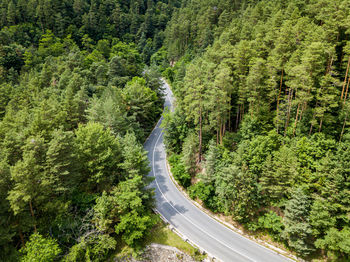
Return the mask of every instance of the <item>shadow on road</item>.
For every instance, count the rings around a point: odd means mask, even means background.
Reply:
[[[169,202],[162,197],[161,198],[157,198],[157,208],[160,213],[167,214],[167,218],[169,222],[175,226],[176,226],[176,219],[172,220],[177,216],[179,216],[187,212],[189,210],[182,205],[171,203],[171,201]]]

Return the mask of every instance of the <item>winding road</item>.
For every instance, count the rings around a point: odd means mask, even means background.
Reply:
[[[228,228],[209,216],[198,208],[181,193],[170,178],[166,164],[166,155],[164,146],[162,129],[160,125],[163,118],[161,118],[144,145],[145,150],[148,151],[148,157],[152,169],[149,175],[155,177],[151,186],[155,188],[156,206],[157,211],[165,218],[169,221],[172,226],[179,232],[209,254],[219,260],[227,262],[235,261],[239,262],[264,261],[268,262],[287,261],[291,260],[255,242],[244,237]],[[164,83],[166,95],[165,106],[172,110],[173,102],[173,95],[168,85]]]

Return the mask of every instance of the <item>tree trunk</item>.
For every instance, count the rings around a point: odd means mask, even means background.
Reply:
[[[279,112],[277,112],[276,117],[276,132],[279,133]]]
[[[242,105],[241,118],[240,120],[242,121],[244,118],[244,102]]]
[[[312,122],[311,124],[309,134],[310,136],[312,134],[313,126]]]
[[[350,64],[350,55],[349,58],[348,62],[345,76],[342,89],[341,97],[341,101],[343,100],[343,96],[344,94],[345,88],[347,81],[348,75]]]
[[[237,105],[237,112],[236,121],[235,130],[237,131],[238,130],[239,118],[240,111],[240,107],[241,106]]]
[[[319,132],[320,133],[322,128],[323,120],[323,116],[320,121]]]
[[[293,93],[293,89],[290,88],[289,90],[288,99],[288,108],[287,117],[285,125],[285,129],[284,136],[286,136],[287,130],[289,123],[290,118],[291,106]]]
[[[19,229],[19,234],[21,242],[22,247],[26,246],[25,245],[25,243],[23,233],[21,229]]]
[[[225,136],[226,130],[226,125],[224,120],[223,127],[223,138]],[[222,140],[221,143],[222,145]]]
[[[311,124],[309,134],[310,136],[312,134],[313,126],[312,122]],[[315,119],[316,113],[315,111],[313,114],[312,121]],[[316,110],[318,106],[318,101],[317,101],[314,109]]]
[[[30,199],[29,203],[31,216],[33,217],[34,221],[34,232],[37,233],[36,222],[35,221],[35,217],[32,205],[32,201]]]
[[[345,93],[344,97],[344,101],[343,105],[345,105],[345,104],[347,97],[349,86],[350,82],[350,78],[349,77],[348,81]]]
[[[347,111],[346,117],[345,117],[342,129],[342,132],[341,133],[339,142],[341,142],[344,132],[345,128],[348,115],[348,113]]]
[[[327,69],[325,75],[327,75],[331,70],[332,65],[333,65],[334,58],[332,55],[330,62],[328,64]]]
[[[242,121],[243,107],[243,105],[240,105],[240,123]]]
[[[228,121],[228,130],[231,131],[231,94],[230,96],[229,110]]]
[[[215,137],[217,137],[216,141],[216,145],[220,144],[219,143],[219,128],[217,125],[217,136]]]
[[[296,127],[297,127],[299,113],[300,103],[298,105],[295,121],[293,131],[293,136],[295,136]]]
[[[280,85],[279,92],[277,100],[277,106],[276,110],[278,114],[279,108],[280,96],[282,88],[283,83],[284,69],[282,69],[281,77],[280,81]]]
[[[250,102],[248,111],[250,111],[251,115],[252,118],[253,116],[253,102]]]
[[[222,122],[220,117],[219,126],[219,139],[221,145],[222,137]]]
[[[280,84],[279,93],[277,99],[276,116],[276,124],[277,134],[279,131],[279,111],[280,97],[282,89],[283,82],[284,70],[283,68],[282,70]]]
[[[300,110],[299,117],[298,123],[299,122],[302,120],[303,113],[304,111],[302,107]]]
[[[200,128],[199,131],[199,164],[202,160],[202,108],[200,108],[199,121]]]
[[[221,124],[220,129],[220,145],[222,145],[224,133],[224,125],[225,127],[224,120]]]

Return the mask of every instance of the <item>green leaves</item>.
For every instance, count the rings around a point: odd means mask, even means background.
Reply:
[[[0,260],[4,257],[10,260],[16,255],[15,246],[25,245],[26,237],[34,232],[49,232],[65,247],[72,248],[67,257],[67,261],[104,259],[116,245],[114,227],[120,222],[120,218],[134,208],[138,209],[141,223],[142,237],[153,223],[149,223],[150,209],[153,205],[152,191],[145,188],[150,181],[146,176],[149,171],[146,154],[140,143],[151,128],[160,114],[162,105],[160,85],[155,79],[155,75],[150,74],[142,78],[135,78],[125,86],[134,74],[140,75],[142,63],[134,45],[121,44],[112,50],[122,57],[123,69],[131,71],[115,72],[117,76],[123,78],[119,87],[106,86],[112,84],[112,69],[108,71],[109,47],[109,41],[102,41],[94,50],[93,41],[84,39],[91,44],[91,53],[79,49],[68,36],[63,42],[52,32],[48,31],[41,38],[38,51],[34,46],[27,53],[28,64],[20,78],[14,68],[9,69],[8,78],[2,79],[1,88],[3,94],[0,104],[0,130],[1,174],[0,183],[2,200],[0,205],[3,210],[0,214],[1,219]],[[120,203],[130,200],[133,206],[124,211],[109,206],[120,207],[110,195],[112,190],[121,182],[136,177],[141,181],[136,188],[126,184],[122,185],[129,188],[129,193],[121,193]],[[141,242],[141,237],[132,237],[132,244]],[[96,198],[99,199],[93,215],[91,209]],[[4,70],[3,64],[0,65],[0,75],[7,74]],[[107,192],[104,198],[99,198],[103,191]],[[22,55],[22,50],[17,50],[17,55]],[[121,235],[126,230],[120,229]],[[110,69],[114,68],[111,61]]]
[[[145,189],[147,185],[144,180],[140,175],[134,175],[134,177],[120,183],[112,190],[110,194],[105,193],[97,199],[96,204],[94,208],[95,212],[94,216],[94,220],[99,230],[106,232],[114,232],[117,234],[121,235],[126,244],[133,247],[138,247],[143,239],[150,229],[156,222],[150,212],[150,208],[152,205],[152,195],[150,191]]]
[[[49,142],[48,147],[46,154],[46,169],[45,176],[47,180],[47,184],[52,187],[54,191],[58,194],[63,194],[65,195],[72,192],[79,182],[79,177],[77,159],[77,155],[75,154],[74,143],[74,136],[73,132],[65,132],[61,130],[58,130],[53,133],[53,139]]]
[[[201,181],[193,185],[188,188],[189,194],[189,195],[192,199],[196,199],[197,198],[202,201],[208,207],[212,209],[216,208],[215,207],[215,203],[213,200],[215,189],[212,184],[206,185]]]
[[[150,170],[146,152],[140,144],[139,144],[135,135],[130,132],[123,137],[121,142],[122,144],[122,150],[123,162],[119,166],[123,169],[126,174],[126,177],[132,178],[137,175],[142,175],[140,176],[146,177]]]
[[[182,156],[180,155],[172,154],[168,159],[169,162],[171,167],[171,172],[176,180],[184,187],[186,188],[190,186],[191,184],[191,176],[186,170],[185,166],[182,161]]]
[[[131,81],[128,82],[123,92],[125,98],[125,102],[127,106],[128,115],[134,117],[140,123],[141,127],[148,131],[152,129],[155,122],[156,118],[160,112],[159,108],[156,103],[158,99],[156,93],[148,87],[146,85],[146,81],[142,78],[138,77],[134,77]]]
[[[92,100],[88,109],[88,117],[87,115],[88,120],[102,124],[105,128],[109,128],[115,136],[124,135],[128,132],[133,132],[137,133],[139,140],[143,135],[143,131],[139,128],[139,123],[135,121],[135,116],[128,114],[128,108],[121,90],[116,88],[110,88],[104,89],[104,91],[100,97],[95,96]]]
[[[267,157],[263,167],[260,182],[262,186],[262,191],[265,197],[270,201],[277,204],[279,202],[283,200],[290,195],[290,188],[294,183],[298,175],[299,164],[294,152],[293,149],[288,146],[282,146],[279,150],[274,153],[274,156],[270,155]]]
[[[29,241],[27,242],[25,247],[21,249],[21,253],[25,255],[21,258],[21,262],[43,262],[54,261],[58,259],[58,255],[62,252],[56,240],[49,238],[45,238],[41,235],[36,233],[31,235]]]
[[[125,242],[131,246],[137,246],[140,242],[145,236],[152,226],[155,225],[155,220],[149,215],[143,215],[133,211],[132,212],[121,216],[119,224],[115,228],[116,233],[122,233],[122,237]]]
[[[127,74],[131,76],[137,76],[141,75],[142,71],[142,66],[143,66],[141,57],[140,55],[136,49],[134,44],[128,44],[120,41],[113,46],[112,45],[110,57],[112,58],[114,57],[118,57],[119,61],[119,62],[124,69]]]
[[[284,226],[282,217],[277,215],[275,212],[271,211],[258,218],[258,223],[259,227],[260,227],[263,229],[271,231],[271,232],[274,237],[274,238],[278,239],[280,238],[280,234],[283,232]]]
[[[63,261],[68,262],[73,262],[77,261],[81,262],[86,261],[101,261],[101,262],[106,260],[109,252],[115,250],[117,243],[115,239],[106,234],[91,234],[82,238],[80,242],[72,247],[71,248],[68,254],[64,257]]]
[[[38,52],[39,58],[40,56],[42,60],[44,59],[48,56],[57,56],[61,55],[64,51],[64,47],[59,38],[56,38],[53,33],[49,30],[47,30],[46,34],[44,34],[40,40],[39,45]]]
[[[167,150],[176,154],[180,154],[182,150],[182,145],[189,132],[189,128],[186,121],[182,116],[182,112],[177,107],[173,113],[166,111],[162,114],[164,118],[161,125],[164,129],[164,142],[166,146]]]
[[[336,207],[331,205],[332,204],[324,199],[316,199],[313,204],[310,211],[310,223],[313,227],[314,235],[318,237],[328,231],[328,229],[335,226],[336,222],[336,217],[334,216],[336,211]]]
[[[254,215],[259,205],[258,196],[257,177],[252,174],[244,163],[235,163],[221,169],[216,175],[215,184],[215,190],[219,203],[223,205],[225,213],[232,214],[234,218],[241,222],[248,222]]]
[[[182,155],[181,164],[175,166],[173,173],[185,174],[180,166],[190,172],[194,185],[189,186],[190,194],[215,205],[206,205],[213,210],[221,210],[247,225],[254,225],[271,233],[276,240],[285,242],[302,256],[312,256],[321,249],[333,260],[348,259],[345,247],[341,250],[339,241],[345,237],[349,223],[348,154],[348,98],[349,8],[345,0],[299,1],[261,1],[248,5],[244,1],[237,4],[219,0],[214,6],[215,14],[211,13],[213,2],[193,0],[185,4],[175,13],[166,30],[168,60],[179,61],[163,72],[172,82],[177,105],[175,113],[165,115],[166,127],[165,141],[169,151]],[[199,145],[196,153],[194,134],[198,132]],[[213,192],[209,193],[208,188],[214,184]],[[227,150],[221,150],[222,143],[226,146]],[[241,10],[233,12],[241,4]],[[188,57],[194,58],[187,64]],[[205,28],[196,24],[206,24]],[[317,251],[313,243],[318,243]],[[213,42],[203,51],[209,42]]]
[[[329,256],[334,259],[340,259],[340,257],[336,254],[339,252],[344,256],[348,258],[349,258],[350,254],[350,228],[346,226],[341,230],[340,231],[335,228],[331,228],[327,233],[324,239],[318,239],[315,243],[316,247],[329,250]]]
[[[306,256],[310,254],[314,249],[311,238],[312,230],[311,226],[310,226],[308,217],[310,208],[310,202],[309,198],[301,188],[299,188],[294,190],[292,197],[288,202],[286,206],[284,222],[285,222],[285,229],[282,236],[288,241],[290,247],[294,249],[302,256]]]
[[[95,123],[89,123],[85,126],[81,125],[75,132],[76,138],[74,142],[75,144],[78,160],[81,165],[81,174],[84,176],[80,179],[85,182],[89,189],[96,187],[101,190],[110,188],[111,186],[122,178],[117,164],[121,161],[119,141],[112,135],[109,129],[105,130],[101,124]]]
[[[45,183],[43,180],[43,174],[44,170],[43,168],[45,148],[43,139],[39,136],[29,138],[26,145],[24,147],[23,160],[17,162],[16,165],[11,168],[11,177],[14,182],[14,187],[9,192],[8,198],[12,209],[15,215],[21,212],[26,211],[29,206],[35,201],[41,202],[40,199],[46,190]],[[33,213],[32,215],[34,219]]]
[[[189,133],[185,140],[184,141],[182,149],[182,154],[181,161],[185,168],[186,172],[192,175],[196,174],[197,164],[198,163],[200,156],[198,150],[198,141],[197,136],[193,133]]]
[[[17,71],[19,71],[24,64],[23,53],[24,55],[24,50],[22,46],[17,44],[12,44],[8,45],[0,45],[0,67],[2,67],[8,70],[12,68]]]
[[[22,254],[23,261],[58,261],[56,246],[47,239],[35,234],[28,242],[28,237],[34,232],[47,233],[56,238],[64,252],[66,261],[104,261],[116,245],[116,233],[114,227],[122,221],[128,221],[127,214],[137,209],[132,219],[138,222],[140,230],[131,231],[121,224],[118,239],[126,232],[128,243],[136,246],[153,224],[150,213],[153,202],[151,189],[147,189],[150,179],[146,177],[149,171],[146,154],[141,144],[158,119],[163,108],[162,91],[158,75],[148,70],[144,73],[144,61],[148,62],[153,53],[160,48],[164,39],[163,32],[175,4],[162,1],[147,6],[141,1],[91,1],[81,0],[69,1],[45,0],[39,1],[11,0],[0,3],[0,177],[0,261],[16,261],[16,250],[26,245]],[[51,244],[53,254],[48,252]]]

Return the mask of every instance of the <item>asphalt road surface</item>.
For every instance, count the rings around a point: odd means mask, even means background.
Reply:
[[[166,157],[161,125],[162,117],[143,147],[148,151],[148,156],[152,170],[149,175],[156,177],[151,186],[155,188],[156,198],[156,208],[170,223],[174,227],[183,235],[215,258],[225,262],[238,261],[236,262],[259,261],[273,262],[278,261],[289,261],[291,260],[270,250],[250,240],[231,230],[206,214],[189,201],[176,187],[170,177],[166,165]],[[173,99],[172,93],[168,85],[164,83],[166,95],[165,107],[172,109]]]

